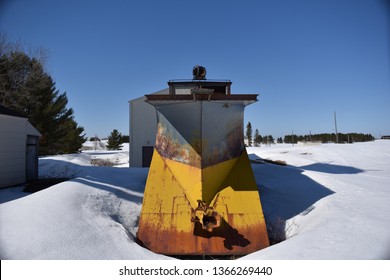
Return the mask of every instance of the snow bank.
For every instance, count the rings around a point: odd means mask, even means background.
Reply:
[[[390,257],[390,203],[390,141],[375,141],[375,142],[344,145],[294,146],[282,144],[269,147],[248,148],[249,157],[286,161],[288,165],[284,167],[271,164],[252,164],[258,185],[266,219],[276,238],[286,238],[286,241],[246,256],[241,259],[382,259]],[[87,151],[80,154],[45,157],[39,160],[41,177],[58,177],[69,176],[73,179],[36,193],[28,195],[22,192],[22,188],[0,189],[0,259],[164,259],[168,257],[151,252],[134,242],[148,169],[91,166],[91,157],[118,159],[119,167],[128,150],[119,151]]]
[[[0,255],[1,259],[164,259],[168,257],[155,254],[139,246],[134,240],[138,225],[138,219],[142,204],[144,186],[148,169],[136,169],[92,166],[90,162],[92,157],[100,157],[114,159],[122,152],[104,152],[100,154],[89,151],[78,154],[44,157],[39,159],[40,169],[40,177],[74,177],[71,180],[61,183],[39,192],[28,195],[22,192],[22,188],[11,188],[0,191],[1,202],[0,209]]]
[[[246,256],[244,259],[390,259],[390,218],[387,214],[390,210],[390,147],[390,141],[377,141],[368,143],[359,143],[342,145],[328,144],[317,146],[305,146],[277,145],[272,147],[256,148],[249,148],[248,152],[253,157],[258,156],[262,158],[280,159],[288,163],[287,167],[272,165],[252,166],[259,186],[265,214],[273,222],[279,218],[285,221],[286,241],[279,244]]]

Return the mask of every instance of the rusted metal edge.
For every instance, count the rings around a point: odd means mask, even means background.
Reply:
[[[254,101],[252,102],[258,101],[257,98],[258,94],[234,94],[230,95],[220,94],[183,94],[179,95],[145,95],[148,101],[189,101],[193,100],[210,101],[210,100],[215,101]]]
[[[287,166],[287,165],[286,161],[281,160],[277,160],[265,159],[257,158],[259,159],[250,160],[251,163],[256,164],[263,164],[267,163],[272,164],[283,166]]]

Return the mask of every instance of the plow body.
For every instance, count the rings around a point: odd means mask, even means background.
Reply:
[[[146,184],[137,238],[143,245],[152,251],[168,255],[244,255],[269,246],[267,232],[258,190],[245,147],[243,136],[243,125],[244,107],[257,101],[256,95],[215,95],[194,94],[190,95],[147,95],[147,101],[157,109],[157,131],[155,147]]]

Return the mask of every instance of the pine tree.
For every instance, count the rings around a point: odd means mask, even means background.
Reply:
[[[108,142],[107,149],[110,150],[120,150],[122,147],[121,143],[122,137],[121,133],[118,132],[118,130],[114,129],[111,133],[109,137],[108,138]]]
[[[254,146],[256,147],[262,142],[258,140],[260,140],[259,130],[257,129],[255,129],[254,138]]]
[[[86,140],[83,127],[79,127],[75,121],[73,115],[73,109],[67,108],[68,100],[65,92],[60,94],[50,76],[46,75],[44,80],[41,81],[34,86],[31,86],[30,92],[36,101],[34,107],[28,109],[28,116],[30,121],[42,134],[40,145],[40,154],[47,155],[47,154],[68,153],[73,153],[78,151]]]
[[[85,141],[85,138],[83,134],[84,128],[78,126],[74,119],[73,110],[67,108],[68,100],[65,92],[61,94],[56,88],[55,84],[50,75],[45,72],[42,64],[38,59],[28,56],[22,51],[11,48],[13,47],[3,48],[6,44],[2,41],[0,44],[0,104],[14,110],[24,113],[32,124],[39,130],[42,135],[40,139],[40,155],[77,152]]]
[[[76,122],[72,119],[67,119],[63,124],[64,128],[67,132],[66,136],[62,138],[62,141],[60,141],[61,145],[61,147],[64,153],[71,153],[78,152],[82,146],[82,144],[86,141],[85,132],[83,135],[84,129],[83,127],[79,127]]]
[[[248,146],[251,147],[252,145],[252,136],[253,132],[251,123],[249,122],[248,121],[246,128],[246,136],[248,140]]]

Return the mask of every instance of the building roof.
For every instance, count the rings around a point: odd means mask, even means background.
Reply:
[[[253,102],[257,101],[257,98],[258,94],[236,94],[232,95],[216,94],[184,94],[176,95],[178,94],[174,95],[144,95],[147,97],[148,101],[178,101],[199,100],[226,101],[253,101]]]
[[[163,89],[159,91],[149,94],[151,95],[167,95],[169,94],[169,90],[170,89],[166,88],[164,89]],[[145,95],[141,95],[143,96],[127,101],[130,103],[138,101],[142,101],[146,99]]]
[[[43,135],[28,121],[27,120],[27,125],[26,129],[27,135],[33,136],[37,136],[39,137]]]
[[[26,118],[28,117],[24,114],[8,108],[4,106],[0,105],[0,115],[5,115],[10,116],[23,118],[28,119]],[[26,131],[27,135],[36,136],[41,136],[41,134],[27,119],[27,122]]]
[[[26,118],[28,117],[24,114],[10,109],[4,106],[0,105],[0,114],[5,115],[19,117]]]

